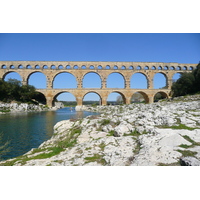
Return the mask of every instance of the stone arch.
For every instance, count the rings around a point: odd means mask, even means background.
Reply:
[[[78,69],[80,68],[76,65],[74,65],[73,69]]]
[[[66,69],[71,69],[71,67],[72,66],[68,65],[67,64]]]
[[[183,65],[182,70],[187,70],[187,68],[188,67],[184,66]]]
[[[51,65],[50,69],[54,69],[52,70],[56,69],[56,66],[55,65]]]
[[[126,80],[123,74],[119,72],[113,72],[109,74],[106,80],[107,89],[108,88],[125,88],[125,82]]]
[[[149,70],[149,68],[150,67],[146,66],[145,65],[144,70]]]
[[[135,68],[133,66],[129,66],[129,70],[133,70]]]
[[[6,72],[3,76],[2,78],[5,82],[6,81],[9,79],[16,79],[22,82],[22,77],[18,72],[12,71],[8,71],[10,72]]]
[[[98,69],[102,69],[104,68],[100,65],[96,68]]]
[[[94,69],[96,68],[92,65],[90,65],[89,69]]]
[[[151,67],[152,70],[156,70],[156,67],[154,66]]]
[[[100,94],[98,92],[94,91],[90,91],[90,92],[85,93],[82,99],[82,105],[85,105],[87,103],[84,103],[84,99],[85,99],[87,95],[90,95],[89,99],[85,100],[88,101],[89,104],[95,104],[102,105],[102,98]],[[95,99],[98,95],[99,99],[100,100]]]
[[[113,67],[114,70],[117,70],[118,68],[117,64],[116,66],[115,64]]]
[[[136,70],[141,70],[142,69],[141,66],[138,65],[136,68]]]
[[[6,69],[7,67],[4,63],[1,67],[1,69]]]
[[[182,67],[178,66],[177,65],[176,70],[181,70],[181,68]]]
[[[175,68],[176,67],[172,66],[168,69],[173,70],[175,70]]]
[[[40,66],[39,65],[35,65],[35,69],[40,69]]]
[[[173,74],[172,77],[172,82],[176,82],[181,76],[182,73],[181,72],[177,72]]]
[[[113,91],[109,93],[106,100],[107,104],[107,105],[112,104],[119,104],[123,103],[126,104],[127,102],[127,100],[125,96],[122,92],[117,91]],[[121,98],[118,99],[118,98],[120,94]]]
[[[153,79],[153,88],[156,89],[167,88],[168,86],[168,78],[166,74],[162,72],[157,72],[159,73],[155,73]]]
[[[110,65],[106,65],[105,69],[111,69]]]
[[[120,68],[123,70],[127,69],[126,68],[124,65]]]
[[[77,81],[75,76],[74,75],[74,74],[67,72],[60,72],[58,73],[54,76],[52,81],[52,85],[54,89],[60,89],[73,88],[77,88]],[[65,82],[63,81],[68,80]],[[66,86],[65,84],[66,82]]]
[[[55,102],[56,100],[61,101],[65,101],[69,99],[67,98],[71,99],[69,100],[74,102],[74,106],[78,105],[77,104],[77,97],[72,93],[68,91],[60,91],[62,92],[57,92],[59,93],[55,94],[52,100],[52,105],[55,106]],[[56,99],[61,95],[63,96],[59,98],[62,98],[60,99]]]
[[[130,79],[130,88],[139,89],[147,89],[149,84],[149,82],[148,78],[146,74],[141,72],[137,72],[133,74]],[[136,81],[134,81],[134,77],[135,77]]]
[[[24,66],[20,64],[19,66],[18,64],[18,69],[23,69],[24,67]]]
[[[64,69],[63,65],[59,65],[58,68],[58,69],[62,69],[60,70]]]
[[[33,99],[37,100],[36,101],[45,105],[47,104],[47,100],[46,97],[44,93],[40,91],[36,91],[38,92],[31,98]]]
[[[26,64],[26,69],[32,69],[32,66],[28,64],[27,66]]]
[[[15,69],[15,66],[14,65],[10,65],[10,69]]]
[[[141,102],[143,102],[142,97],[144,99],[145,103],[149,103],[149,98],[147,94],[145,92],[141,91],[136,91],[138,92],[133,93],[130,100],[130,103]],[[132,100],[134,95],[138,93],[139,94],[138,98],[139,99],[134,102],[133,100]]]
[[[157,92],[155,93],[153,98],[154,100],[154,102],[156,102],[162,99],[168,98],[166,99],[170,98],[169,97],[167,93],[162,91]],[[158,97],[158,95],[159,95],[159,96]]]
[[[47,78],[45,74],[39,71],[35,71],[31,73],[30,73],[27,78],[27,83],[30,85],[34,85],[32,86],[36,87],[36,89],[46,89],[47,87]],[[39,80],[41,81],[38,81]]]
[[[102,86],[102,79],[101,75],[96,72],[88,72],[84,74],[82,78],[82,87],[85,88],[101,88]],[[88,81],[88,77],[90,78]],[[95,86],[93,85],[94,83],[95,85]],[[95,78],[96,76],[96,80]]]

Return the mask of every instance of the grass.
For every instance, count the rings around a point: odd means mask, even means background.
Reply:
[[[197,128],[192,128],[187,126],[183,124],[179,124],[178,126],[159,126],[159,128],[165,128],[178,129],[191,130],[193,130]]]
[[[194,156],[198,153],[196,152],[194,152],[189,150],[176,150],[181,153],[183,157],[191,156],[192,157],[196,157]]]
[[[96,162],[101,164],[103,165],[107,165],[106,164],[105,158],[104,160],[102,156],[103,155],[95,154],[91,157],[85,157],[86,163],[93,162],[97,161]]]
[[[110,124],[110,119],[104,119],[100,122],[102,126],[104,126]]]
[[[196,142],[189,137],[190,136],[185,135],[181,137],[183,137],[183,138],[193,144],[189,145],[183,144],[179,145],[179,147],[186,148],[191,148],[195,146],[200,146],[200,143]]]

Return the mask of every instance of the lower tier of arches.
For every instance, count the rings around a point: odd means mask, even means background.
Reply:
[[[96,90],[90,89],[67,89],[69,90],[61,89],[52,89],[54,90],[48,89],[38,89],[37,91],[43,94],[46,99],[46,105],[50,107],[54,106],[54,103],[57,97],[61,94],[66,92],[72,94],[75,98],[78,106],[82,106],[83,105],[83,101],[85,96],[90,93],[94,93],[98,95],[99,97],[99,104],[102,105],[107,105],[108,103],[108,98],[111,93],[116,93],[120,96],[116,98],[124,104],[130,104],[135,101],[133,101],[133,96],[139,96],[139,101],[142,101],[146,103],[152,103],[157,100],[170,97],[171,90],[167,89],[161,89],[163,90],[157,89],[142,89],[138,90],[128,89],[94,89]]]

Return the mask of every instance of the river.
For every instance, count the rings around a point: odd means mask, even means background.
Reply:
[[[17,113],[7,114],[0,115],[0,160],[4,160],[22,155],[27,152],[33,148],[37,148],[40,144],[49,139],[53,134],[53,126],[58,122],[62,120],[81,118],[83,118],[89,115],[98,115],[98,113],[83,111],[76,112],[74,109],[71,112],[70,108],[64,108],[56,111],[38,112]]]

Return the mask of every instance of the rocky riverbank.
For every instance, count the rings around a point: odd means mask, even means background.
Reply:
[[[64,107],[62,103],[58,102],[57,101],[55,107],[51,108],[49,108],[45,105],[41,104],[38,105],[25,103],[6,103],[0,102],[0,114],[10,113],[25,112],[38,112],[43,111],[56,110],[60,108]]]
[[[20,157],[1,162],[0,165],[22,165],[33,166],[37,165],[54,166],[58,166],[62,165],[71,166],[77,165],[82,166],[127,166],[141,166],[174,165],[200,165],[200,95],[191,97],[187,97],[187,101],[181,98],[168,102],[167,101],[150,104],[136,104],[116,106],[107,106],[87,107],[88,110],[103,113],[98,116],[89,116],[81,120],[67,120],[59,122],[54,126],[54,136],[49,140],[40,145],[38,149],[33,149],[24,155]]]

